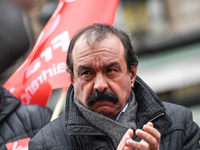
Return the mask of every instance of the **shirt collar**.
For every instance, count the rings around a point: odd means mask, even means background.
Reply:
[[[121,115],[121,114],[125,112],[128,106],[128,103],[127,103],[120,113],[118,115],[115,121],[118,121]]]

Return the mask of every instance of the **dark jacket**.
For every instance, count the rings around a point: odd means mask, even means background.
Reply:
[[[160,143],[160,150],[179,150],[200,149],[199,143],[198,142],[200,138],[200,132],[199,128],[192,120],[192,115],[190,111],[184,107],[168,103],[161,102],[158,98],[148,86],[138,77],[137,77],[134,89],[136,98],[138,105],[137,117],[136,122],[137,128],[140,128],[149,121],[153,122],[154,126],[162,135]],[[36,135],[29,143],[29,149],[32,150],[86,150],[97,150],[116,149],[111,138],[103,132],[92,126],[82,115],[72,100],[73,94],[73,86],[70,86],[68,91],[66,103],[66,113],[59,117],[59,118],[48,124],[40,131]],[[134,134],[133,139],[137,141],[142,140]]]
[[[20,100],[15,97],[8,91],[1,86],[0,87],[0,150],[7,150],[6,145],[7,144],[20,140],[20,139],[31,138],[45,125],[49,122],[52,114],[51,110],[45,107],[34,105],[22,105],[20,104]]]

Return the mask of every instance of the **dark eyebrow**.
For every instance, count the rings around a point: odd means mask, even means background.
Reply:
[[[81,70],[85,70],[90,69],[93,67],[89,65],[89,66],[84,65],[80,65],[78,68],[78,74]]]
[[[104,68],[115,67],[120,69],[121,68],[119,63],[117,62],[112,62],[110,63],[104,64],[102,67]],[[93,68],[91,65],[81,65],[79,66],[77,72],[78,70],[78,74],[83,70],[89,70]]]
[[[103,68],[115,67],[120,68],[120,64],[117,62],[110,62],[112,63],[105,64],[104,63]]]

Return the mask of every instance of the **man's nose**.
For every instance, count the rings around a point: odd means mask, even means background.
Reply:
[[[104,75],[100,73],[98,74],[97,74],[95,79],[94,82],[94,90],[97,91],[98,90],[100,92],[106,91],[108,87],[107,80],[106,82],[106,77],[104,77]]]

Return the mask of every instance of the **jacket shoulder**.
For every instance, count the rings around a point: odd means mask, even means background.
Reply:
[[[48,108],[40,107],[42,106],[26,105],[20,105],[8,115],[1,121],[0,128],[1,128],[0,133],[0,149],[5,149],[5,144],[11,142],[26,138],[31,138],[45,125],[50,121],[51,116],[51,112]]]
[[[45,147],[52,147],[56,146],[61,145],[64,143],[67,143],[68,135],[66,130],[65,121],[65,116],[64,114],[59,117],[51,122],[47,124],[33,137],[29,143],[29,149],[32,150],[39,149],[43,149]]]
[[[187,108],[183,106],[179,105],[166,102],[163,102],[165,109],[166,107],[166,112],[171,119],[172,119],[173,123],[186,123],[187,120],[190,119],[192,120],[192,112]]]
[[[47,122],[45,123],[49,122],[52,114],[52,112],[49,108],[37,105],[20,105],[20,106],[17,110],[16,112],[20,114],[25,117],[29,117],[32,120],[37,120],[42,122],[40,123],[45,122]]]
[[[49,108],[37,105],[20,105],[16,111],[16,115],[19,117],[19,121],[23,121],[24,127],[27,127],[27,130],[33,130],[34,134],[38,131],[45,125],[49,122],[51,118],[52,112]]]

